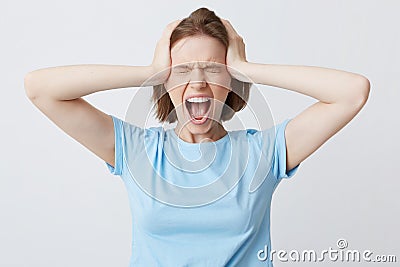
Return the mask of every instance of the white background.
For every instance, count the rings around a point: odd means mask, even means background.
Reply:
[[[217,15],[229,20],[245,40],[248,61],[273,64],[312,65],[351,71],[365,76],[371,81],[371,94],[366,106],[348,125],[305,161],[293,179],[282,181],[273,197],[271,219],[272,249],[298,250],[309,249],[321,251],[330,247],[336,248],[336,241],[343,237],[349,242],[349,249],[371,250],[376,254],[395,254],[400,261],[399,229],[399,196],[400,182],[397,173],[399,143],[399,46],[400,4],[396,1],[316,1],[202,1],[118,1],[13,1],[7,0],[0,3],[1,62],[1,89],[0,232],[0,266],[26,267],[71,266],[128,266],[131,247],[131,221],[127,195],[122,180],[110,174],[104,162],[59,129],[36,108],[26,97],[23,83],[25,74],[35,69],[63,65],[89,64],[147,65],[151,62],[156,42],[169,22],[187,16],[198,7],[205,6],[215,11]],[[269,103],[277,123],[300,112],[316,100],[309,97],[276,87],[260,86]],[[122,118],[136,89],[126,88],[93,94],[84,98],[105,112]],[[277,267],[295,264],[274,261]],[[338,262],[333,266],[357,266]],[[295,266],[312,266],[309,262]]]

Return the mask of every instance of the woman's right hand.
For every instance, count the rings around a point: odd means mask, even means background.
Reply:
[[[168,78],[170,74],[171,61],[170,50],[170,40],[171,34],[176,27],[182,20],[182,19],[171,22],[167,25],[163,32],[162,36],[157,43],[154,54],[153,60],[150,66],[152,71],[153,75],[150,80],[150,85],[156,85],[164,83]]]

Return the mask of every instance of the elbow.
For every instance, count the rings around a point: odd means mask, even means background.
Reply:
[[[358,109],[360,109],[364,106],[367,101],[369,97],[370,91],[370,82],[365,76],[359,75],[356,79],[353,86],[351,87],[348,99],[351,105]]]
[[[26,96],[32,101],[33,100],[37,98],[38,94],[37,95],[37,90],[33,89],[35,88],[34,83],[34,76],[33,72],[30,72],[26,74],[24,78],[24,87]]]
[[[361,76],[360,79],[360,83],[359,87],[360,93],[360,97],[366,102],[368,99],[370,92],[370,82],[365,76]]]

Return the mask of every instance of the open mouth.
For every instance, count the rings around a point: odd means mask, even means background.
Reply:
[[[211,103],[211,98],[207,97],[191,97],[193,98],[189,98],[185,101],[185,105],[190,117],[192,123],[197,124],[202,124],[206,122],[208,118],[208,115],[210,111]]]

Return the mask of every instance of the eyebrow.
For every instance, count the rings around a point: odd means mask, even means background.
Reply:
[[[192,67],[193,65],[194,64],[190,64],[186,63],[187,64],[180,64],[173,67],[175,69],[187,69]]]
[[[224,65],[221,63],[219,63],[211,61],[197,61],[198,64],[200,68],[217,67],[222,67],[219,65]],[[193,67],[195,63],[184,63],[173,66],[176,69],[182,69],[193,68]]]

